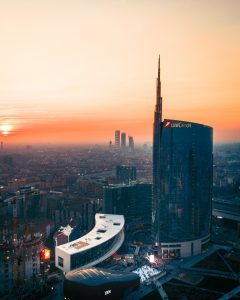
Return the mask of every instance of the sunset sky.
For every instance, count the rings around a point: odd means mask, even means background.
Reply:
[[[11,143],[59,142],[63,143],[108,142],[110,138],[114,139],[114,130],[118,129],[134,136],[136,143],[151,142],[158,54],[161,53],[161,74],[164,117],[203,123],[214,127],[214,142],[240,142],[240,0],[232,0],[106,0],[0,0],[0,118],[1,140]]]

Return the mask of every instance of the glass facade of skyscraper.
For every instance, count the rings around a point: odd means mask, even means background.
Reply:
[[[158,205],[155,215],[155,230],[166,256],[169,256],[169,252],[166,252],[166,248],[175,248],[180,251],[170,253],[173,256],[189,256],[186,254],[180,253],[181,249],[179,243],[191,242],[187,248],[186,253],[193,255],[201,251],[202,246],[208,239],[210,233],[211,219],[212,183],[212,168],[213,164],[212,151],[212,128],[199,124],[167,119],[160,124],[161,128],[161,134],[159,158],[159,171],[158,182],[155,182],[158,188]],[[199,240],[198,245],[193,244],[195,240]],[[174,244],[178,244],[177,248]]]

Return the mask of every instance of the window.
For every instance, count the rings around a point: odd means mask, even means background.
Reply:
[[[113,225],[118,226],[120,226],[120,223],[113,223]]]
[[[104,229],[98,229],[97,232],[100,233],[105,233],[107,231]]]
[[[170,247],[168,248],[180,248],[181,246],[181,244],[173,244],[168,246]]]
[[[64,259],[62,257],[58,256],[58,265],[63,268],[64,266]]]

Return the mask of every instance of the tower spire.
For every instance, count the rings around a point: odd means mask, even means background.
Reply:
[[[159,54],[158,63],[158,76],[156,80],[156,103],[155,112],[156,112],[158,116],[157,120],[160,124],[162,121],[162,105],[161,88],[160,71],[160,56]]]
[[[153,137],[153,212],[152,216],[153,224],[153,238],[158,246],[160,242],[159,233],[159,206],[160,196],[159,192],[160,176],[160,154],[161,148],[162,126],[162,102],[161,91],[160,68],[160,54],[158,60],[158,76],[156,79],[156,102],[154,114]]]

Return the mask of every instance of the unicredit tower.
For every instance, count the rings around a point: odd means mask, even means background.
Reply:
[[[156,92],[156,103],[154,115],[153,150],[153,211],[152,215],[153,227],[153,240],[163,258],[174,258],[185,257],[199,254],[204,250],[210,239],[212,188],[212,178],[213,156],[212,158],[213,131],[211,127],[191,122],[167,119],[162,120],[162,105],[160,71],[160,58],[159,56],[158,69],[158,74]]]

